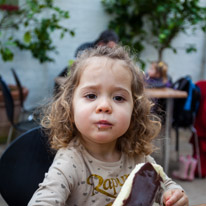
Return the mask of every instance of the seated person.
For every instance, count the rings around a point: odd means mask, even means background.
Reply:
[[[117,35],[114,31],[110,30],[106,30],[102,32],[98,38],[98,39],[93,42],[90,42],[84,43],[78,47],[75,53],[75,57],[77,57],[78,52],[80,52],[84,50],[89,48],[93,48],[101,45],[101,46],[105,45],[111,48],[112,48],[118,43],[119,39]]]
[[[152,88],[173,87],[172,86],[172,81],[171,77],[169,77],[167,73],[168,71],[168,67],[166,63],[162,61],[155,61],[154,63],[153,61],[146,75],[146,81],[147,85],[145,86]],[[153,112],[157,114],[160,118],[162,120],[162,124],[166,123],[165,122],[166,101],[165,99],[164,99],[153,99],[154,103]]]
[[[157,62],[152,62],[152,63],[149,69],[147,74],[146,75],[146,81],[148,85],[148,87],[170,87],[172,86],[172,82],[171,77],[169,77],[167,73],[168,71],[168,67],[166,63],[162,61],[155,61]]]

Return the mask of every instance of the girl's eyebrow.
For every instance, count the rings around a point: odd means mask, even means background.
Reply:
[[[80,91],[84,92],[86,90],[95,90],[100,88],[102,86],[98,85],[90,85],[80,88]],[[114,86],[114,88],[112,90],[116,92],[117,91],[121,91],[128,94],[128,95],[132,94],[130,93],[132,92],[127,89],[123,87],[119,86]]]
[[[118,86],[116,86],[115,88],[114,86],[114,91],[120,91],[124,92],[128,94],[131,94],[131,89],[130,91],[126,88]]]
[[[84,86],[80,88],[80,91],[90,90],[94,90],[99,88],[99,86],[95,85],[87,85],[89,86]]]

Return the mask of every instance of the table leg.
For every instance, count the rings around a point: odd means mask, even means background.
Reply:
[[[165,136],[163,146],[163,165],[165,173],[168,173],[169,166],[170,152],[170,135],[172,120],[173,104],[173,100],[172,98],[168,98],[166,101],[166,114],[165,131]]]

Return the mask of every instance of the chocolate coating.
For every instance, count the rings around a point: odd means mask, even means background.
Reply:
[[[139,171],[135,174],[132,185],[132,189],[130,194],[128,198],[123,202],[123,206],[152,206],[153,202],[154,204],[155,196],[160,186],[160,181],[162,181],[162,179],[150,163],[147,163],[141,167]]]

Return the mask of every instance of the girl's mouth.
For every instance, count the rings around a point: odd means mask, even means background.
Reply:
[[[111,128],[113,125],[109,122],[105,120],[101,120],[96,123],[96,124],[99,130],[100,129],[104,129]]]

